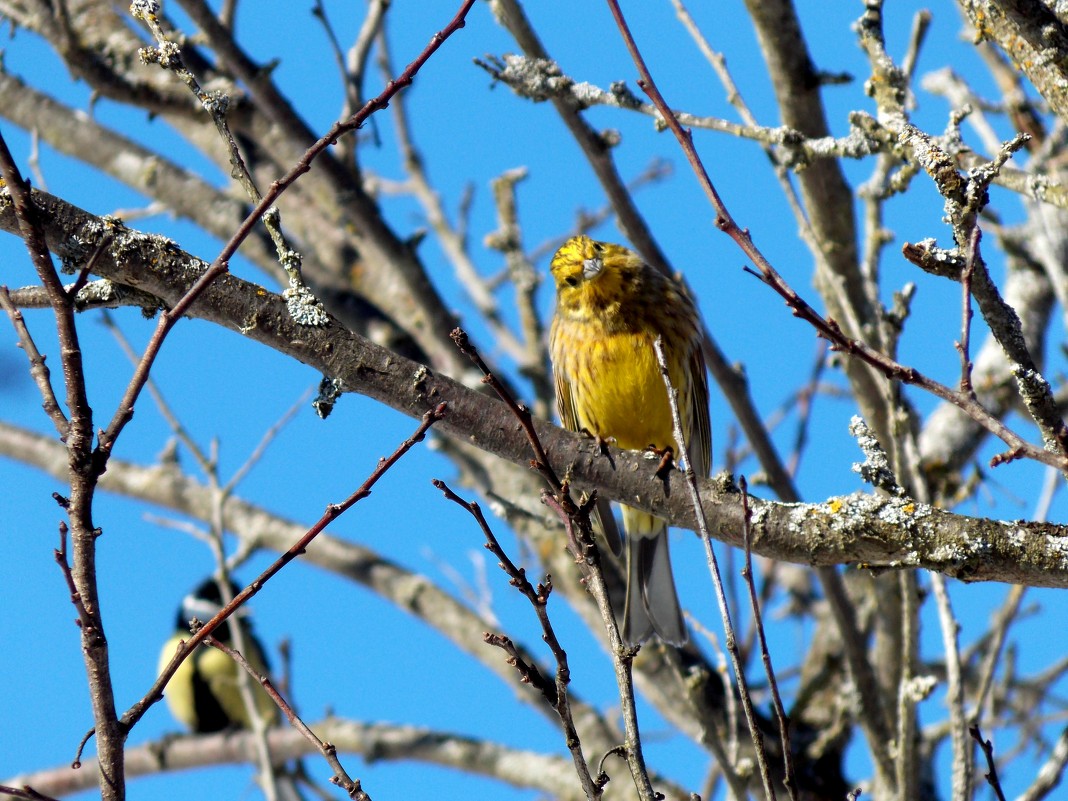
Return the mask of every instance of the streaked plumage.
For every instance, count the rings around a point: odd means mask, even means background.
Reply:
[[[215,648],[202,645],[181,664],[164,691],[165,699],[173,715],[193,732],[204,733],[233,728],[251,728],[250,716],[241,696],[238,683],[239,666],[227,655]],[[221,594],[215,579],[208,579],[184,599],[176,619],[176,632],[161,650],[159,668],[160,672],[171,661],[180,640],[189,639],[189,621],[194,617],[205,623],[222,608]],[[268,667],[263,648],[252,632],[251,623],[243,617],[241,609],[214,631],[213,637],[231,647],[236,647],[230,625],[241,625],[247,652],[243,655],[259,673],[268,673]],[[254,692],[257,708],[266,721],[273,724],[278,719],[278,708],[262,688],[256,685]],[[238,594],[238,588],[231,585],[232,595]]]
[[[550,263],[557,294],[556,312],[551,326],[550,345],[559,411],[564,428],[583,430],[626,449],[671,448],[677,454],[681,452],[673,437],[670,407],[652,344],[661,335],[673,385],[679,392],[679,403],[690,463],[699,477],[709,475],[711,442],[706,371],[701,349],[702,329],[694,302],[681,284],[644,263],[640,256],[624,247],[579,236],[566,241]],[[630,643],[640,643],[654,633],[666,642],[682,644],[687,637],[670,566],[666,522],[624,504],[622,510],[627,542],[627,597],[623,620],[623,637]],[[607,506],[600,515],[610,517]]]

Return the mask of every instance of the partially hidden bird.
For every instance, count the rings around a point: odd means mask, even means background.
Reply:
[[[251,716],[242,698],[239,686],[239,671],[243,670],[230,656],[210,646],[201,645],[179,667],[165,689],[165,699],[174,717],[195,733],[215,732],[233,728],[251,728]],[[174,633],[160,653],[159,672],[165,668],[173,657],[180,641],[190,637],[189,623],[194,616],[204,624],[223,608],[222,595],[217,581],[210,577],[184,598],[177,615]],[[269,670],[266,656],[261,644],[254,634],[246,610],[242,607],[213,631],[215,639],[232,648],[236,647],[232,626],[241,626],[245,648],[244,657],[259,674],[266,674]],[[256,709],[269,725],[278,721],[278,708],[260,685],[253,688]],[[231,594],[237,596],[239,589],[231,583]]]
[[[647,264],[638,254],[621,245],[601,242],[581,234],[566,241],[552,258],[550,267],[556,290],[556,306],[550,332],[550,349],[559,413],[563,426],[631,450],[651,449],[684,453],[674,437],[669,399],[654,350],[654,341],[660,335],[672,386],[678,391],[680,415],[688,462],[699,477],[708,477],[711,459],[711,437],[706,370],[702,351],[703,329],[697,307],[683,283]],[[626,543],[627,588],[621,635],[628,644],[639,644],[654,634],[667,643],[682,645],[688,638],[678,599],[670,561],[666,521],[624,504],[622,514]],[[617,553],[609,506],[598,504],[597,526]]]

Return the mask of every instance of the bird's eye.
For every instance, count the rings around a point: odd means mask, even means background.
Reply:
[[[594,242],[593,247],[594,251],[599,254],[603,252],[604,248],[603,243],[599,242]]]
[[[572,287],[576,286],[578,283],[578,279],[574,276],[569,276],[563,280],[567,286]]]

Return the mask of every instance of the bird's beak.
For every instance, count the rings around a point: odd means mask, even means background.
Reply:
[[[590,258],[583,261],[583,277],[586,279],[591,279],[600,273],[603,268],[603,261],[599,258]]]

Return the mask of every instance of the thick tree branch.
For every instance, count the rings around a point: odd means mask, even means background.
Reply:
[[[754,554],[812,565],[859,563],[876,567],[924,567],[968,580],[990,580],[1044,586],[1068,586],[1068,561],[1062,553],[1062,541],[1068,543],[1067,527],[1036,523],[1007,523],[957,515],[906,499],[887,499],[858,494],[815,504],[780,504],[752,499]],[[210,286],[189,312],[192,316],[210,320],[340,379],[348,389],[368,396],[416,418],[443,400],[449,402],[450,415],[439,424],[441,430],[520,466],[529,463],[529,448],[518,424],[502,404],[332,324],[319,330],[295,325],[286,312],[281,298],[227,274]],[[656,463],[637,453],[611,450],[605,459],[596,443],[540,421],[537,432],[560,469],[569,469],[579,488],[599,488],[605,496],[663,516],[674,524],[693,529],[696,523],[677,474],[656,478]],[[177,301],[199,276],[198,261],[161,238],[114,231],[114,243],[97,263],[98,274],[151,293],[169,304]],[[63,258],[75,257],[79,242],[94,242],[104,225],[102,221],[45,193],[33,194],[51,248]],[[702,481],[702,498],[713,536],[732,545],[741,545],[742,513],[741,502],[729,487]],[[0,210],[0,230],[17,231],[14,213],[8,205]]]
[[[1023,72],[1061,120],[1068,121],[1068,76],[1064,56],[1068,49],[1068,30],[1047,3],[1030,0],[957,0],[962,12],[974,27],[976,37],[996,42],[1017,68]]]

